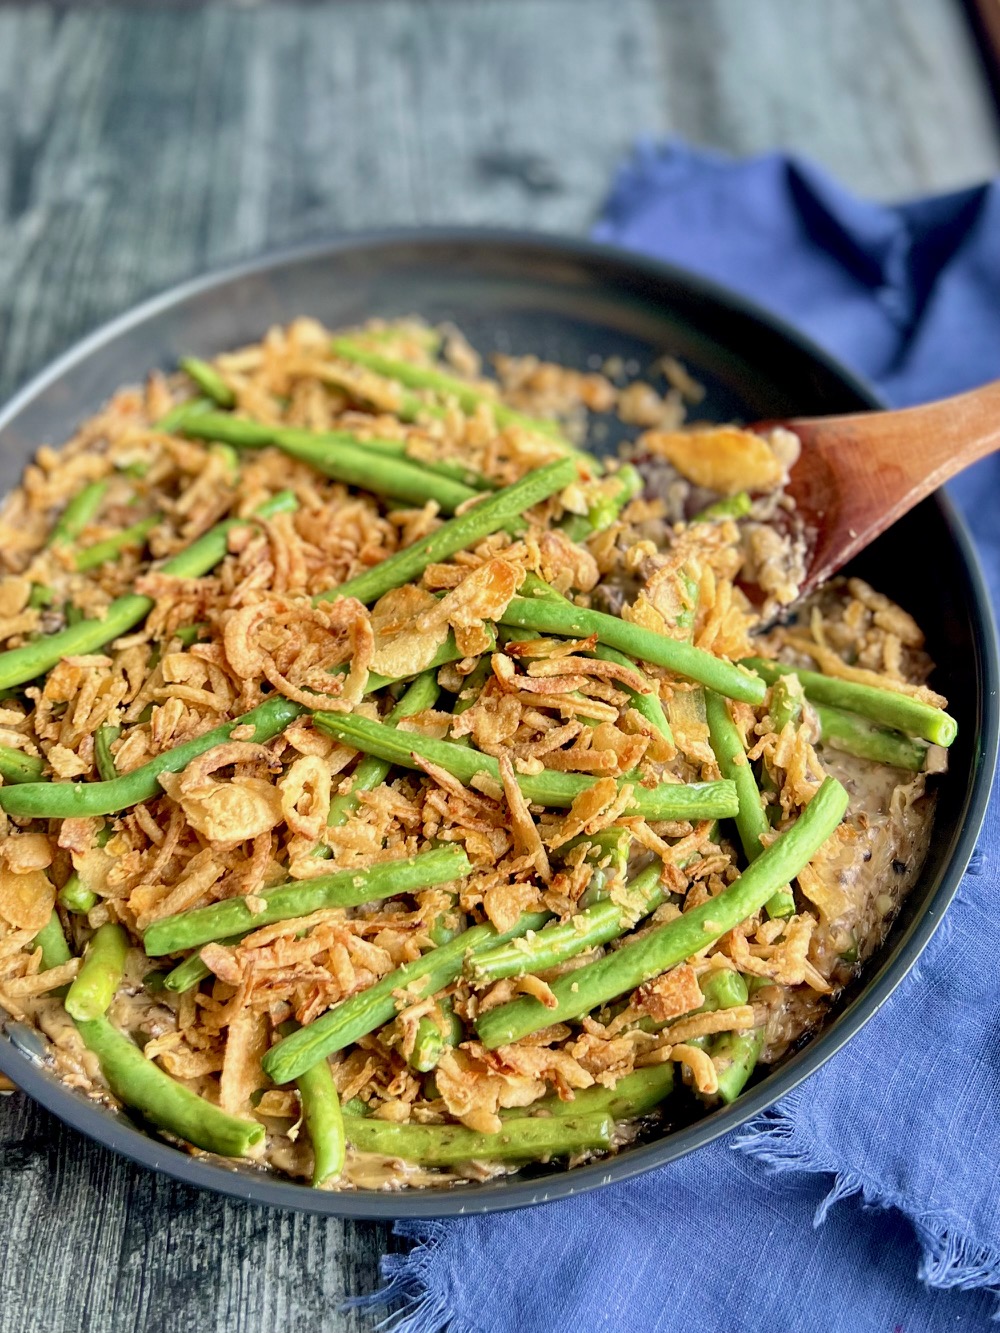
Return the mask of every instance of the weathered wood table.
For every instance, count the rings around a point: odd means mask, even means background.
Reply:
[[[637,136],[675,133],[739,153],[781,146],[812,154],[858,189],[885,197],[953,188],[998,170],[1000,138],[987,84],[958,0],[841,0],[835,5],[803,5],[797,0],[615,0],[343,0],[324,6],[149,6],[127,10],[40,4],[0,6],[0,399],[81,334],[150,293],[204,270],[278,247],[352,229],[452,221],[583,232],[595,217],[616,164]],[[337,1311],[340,1300],[378,1286],[378,1258],[393,1244],[388,1228],[270,1212],[195,1191],[128,1164],[84,1140],[18,1095],[0,1098],[0,1330],[4,1333],[261,1333],[372,1328],[371,1315]]]

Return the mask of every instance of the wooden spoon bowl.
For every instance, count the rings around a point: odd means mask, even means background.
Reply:
[[[762,423],[752,428],[757,431],[781,426],[798,435],[803,451],[791,471],[787,492],[794,500],[807,546],[802,592],[808,592],[839,569],[914,506],[956,474],[1000,448],[1000,380],[964,394],[908,409]]]

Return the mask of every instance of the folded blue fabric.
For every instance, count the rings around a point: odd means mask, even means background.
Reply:
[[[401,1227],[415,1248],[386,1262],[387,1298],[402,1299],[399,1333],[549,1333],[556,1329],[629,1333],[930,1333],[987,1326],[1000,1292],[1000,987],[997,980],[997,938],[1000,931],[1000,803],[996,792],[978,850],[941,929],[912,975],[848,1047],[772,1111],[741,1132],[641,1179],[539,1210]],[[738,162],[671,143],[643,148],[622,172],[597,230],[598,237],[679,263],[740,290],[799,326],[901,405],[955,392],[1000,375],[1000,185],[892,207],[858,200],[811,165],[776,155]],[[1000,600],[1000,458],[992,458],[954,486],[977,537],[995,604]]]

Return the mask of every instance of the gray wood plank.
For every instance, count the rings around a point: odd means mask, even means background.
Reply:
[[[674,134],[738,153],[778,147],[811,154],[860,190],[885,197],[952,188],[998,170],[1000,143],[986,88],[956,0],[841,0],[835,5],[782,0],[405,0],[340,0],[332,5],[154,5],[125,9],[73,4],[0,6],[0,399],[81,334],[145,296],[187,276],[274,248],[353,229],[455,221],[581,232],[593,220],[616,164],[637,136]],[[335,1310],[341,1298],[377,1286],[377,1257],[392,1243],[385,1228],[275,1213],[218,1199],[141,1171],[86,1142],[19,1096],[0,1098],[0,1326],[4,1333],[266,1333],[282,1328],[329,1333],[374,1327],[372,1317]]]
[[[335,1312],[345,1297],[372,1291],[378,1284],[377,1259],[390,1245],[388,1226],[338,1221],[245,1205],[184,1186],[130,1164],[81,1138],[20,1094],[0,1098],[0,1324],[5,1333],[223,1333],[294,1328],[299,1333],[370,1329],[375,1320],[357,1311]]]

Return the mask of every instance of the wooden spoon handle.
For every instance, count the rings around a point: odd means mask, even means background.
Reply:
[[[815,542],[807,580],[811,587],[828,577],[916,504],[957,473],[1000,448],[1000,380],[976,390],[930,404],[896,411],[788,421],[787,425],[802,440],[802,457],[792,470],[789,490]]]

